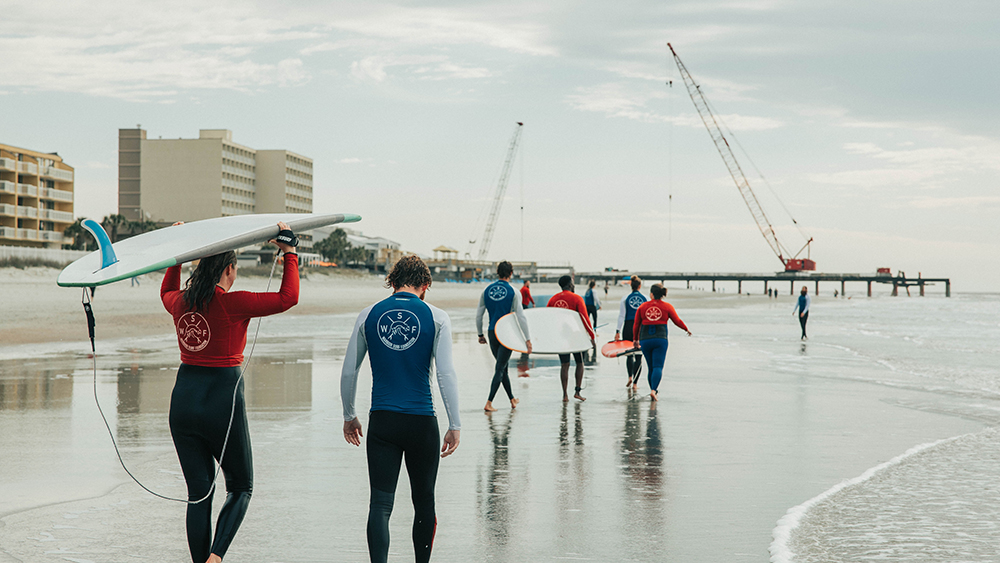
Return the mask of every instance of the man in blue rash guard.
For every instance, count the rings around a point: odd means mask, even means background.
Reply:
[[[386,278],[386,286],[395,290],[391,296],[363,310],[358,318],[348,345],[342,370],[341,389],[344,417],[344,437],[348,443],[359,446],[363,431],[354,409],[359,369],[366,353],[369,357],[373,381],[367,448],[368,471],[371,491],[367,535],[371,562],[386,563],[389,547],[389,521],[402,460],[405,456],[415,514],[411,532],[417,563],[429,562],[436,526],[434,490],[440,458],[450,456],[459,445],[460,431],[457,378],[452,359],[451,320],[445,312],[422,301],[431,283],[430,271],[418,256],[402,257]],[[450,426],[442,444],[432,401],[430,381],[432,360],[436,366],[438,384]]]
[[[489,396],[483,411],[494,413],[497,409],[491,404],[501,383],[510,401],[512,408],[516,408],[519,401],[513,396],[508,371],[508,367],[511,351],[500,343],[495,334],[495,325],[500,318],[511,312],[515,313],[527,346],[527,352],[531,354],[532,348],[528,328],[521,301],[521,294],[513,288],[509,282],[513,273],[512,263],[504,260],[497,265],[497,275],[499,279],[488,286],[481,296],[476,315],[476,325],[480,344],[486,344],[487,340],[483,332],[483,312],[489,312],[488,341],[496,363]]]
[[[632,338],[634,321],[636,310],[648,300],[640,292],[642,281],[638,276],[633,275],[630,279],[630,285],[632,292],[623,297],[620,303],[620,311],[614,340],[619,341],[623,333],[626,339]],[[634,355],[627,355],[626,360],[628,379],[626,386],[636,390],[642,366],[642,358]]]
[[[811,298],[808,294],[808,290],[807,286],[803,286],[800,295],[796,301],[796,305],[793,311],[793,316],[797,311],[802,332],[800,340],[807,340],[808,338],[806,334],[806,324],[808,320]]]

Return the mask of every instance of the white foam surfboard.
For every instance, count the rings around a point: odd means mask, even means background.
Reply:
[[[361,219],[359,215],[343,214],[311,214],[275,213],[271,214],[250,214],[207,219],[155,230],[111,244],[103,230],[96,222],[87,219],[83,225],[95,235],[101,248],[77,260],[62,270],[56,282],[60,287],[92,287],[107,284],[216,254],[268,241],[278,235],[277,221],[284,221],[296,233],[343,222],[355,222]]]
[[[542,307],[524,310],[531,338],[533,354],[562,354],[586,351],[592,348],[590,337],[577,311],[554,307]],[[518,352],[527,353],[527,346],[515,314],[511,313],[500,318],[494,327],[497,338],[505,347]]]

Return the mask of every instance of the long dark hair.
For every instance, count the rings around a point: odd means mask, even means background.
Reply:
[[[233,250],[201,259],[198,266],[184,285],[183,296],[189,311],[202,311],[208,306],[215,293],[215,287],[228,266],[236,264],[236,254]]]
[[[641,286],[642,280],[637,275],[633,275],[630,279],[630,285],[633,291],[638,291]]]
[[[651,286],[651,294],[654,299],[660,299],[664,297],[667,292],[665,287],[661,283],[657,283]]]

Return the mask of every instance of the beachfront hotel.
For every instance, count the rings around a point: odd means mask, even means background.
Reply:
[[[62,232],[74,222],[74,168],[66,164],[58,154],[42,152],[0,144],[0,245],[13,246],[60,248],[64,242],[69,242]]]
[[[285,150],[258,150],[232,142],[232,131],[220,129],[202,129],[197,139],[148,139],[145,129],[119,129],[119,213],[131,221],[148,220],[158,223],[187,222],[217,217],[254,213],[311,213],[313,193],[313,160]],[[311,236],[300,237],[304,248],[311,248]]]

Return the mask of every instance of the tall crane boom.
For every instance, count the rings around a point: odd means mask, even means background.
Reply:
[[[523,123],[518,121],[510,142],[506,157],[494,195],[494,199],[492,203],[477,258],[483,261],[488,253],[509,179],[510,174],[519,143]]]
[[[782,245],[740,166],[703,93],[669,42],[669,48],[696,109],[699,114],[743,199],[750,211],[762,235],[784,266],[786,271],[815,270],[815,262],[809,259],[797,259],[798,254],[809,248],[812,238],[808,240],[802,250],[794,256]]]

